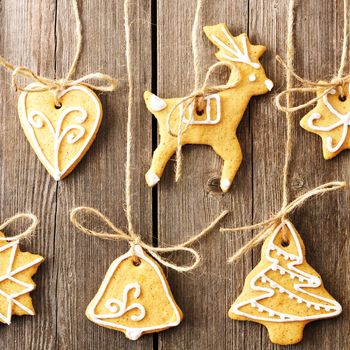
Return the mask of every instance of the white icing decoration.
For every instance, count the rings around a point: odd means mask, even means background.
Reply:
[[[326,146],[329,152],[337,152],[341,148],[345,141],[348,132],[348,128],[350,124],[350,112],[343,114],[339,113],[336,109],[335,110],[328,100],[328,94],[323,96],[323,101],[325,105],[332,114],[339,118],[339,121],[335,122],[335,123],[328,126],[320,126],[314,125],[314,121],[320,119],[321,117],[320,113],[315,113],[310,116],[307,123],[309,128],[312,130],[321,131],[331,131],[337,128],[342,126],[343,128],[341,137],[337,144],[333,148],[333,138],[330,136],[327,137],[326,142]],[[330,94],[335,94],[336,92],[333,88],[330,92]]]
[[[254,74],[250,74],[248,78],[250,82],[252,82],[256,81],[256,75]]]
[[[141,331],[138,329],[130,329],[130,328],[126,330],[125,334],[128,339],[132,340],[136,340],[142,335],[142,331]]]
[[[222,56],[227,59],[234,62],[238,62],[247,64],[256,69],[260,69],[260,63],[252,62],[249,56],[248,52],[247,43],[247,39],[245,35],[242,36],[243,53],[238,46],[224,27],[222,27],[222,31],[230,43],[231,45],[230,47],[223,42],[215,35],[211,35],[212,40],[220,47],[226,50],[231,55],[227,55],[221,52]]]
[[[79,141],[85,135],[86,129],[81,124],[85,122],[88,116],[87,111],[83,108],[78,106],[74,107],[70,107],[63,109],[55,126],[53,126],[49,119],[40,111],[33,110],[27,116],[26,105],[26,99],[28,92],[21,92],[19,99],[19,108],[22,114],[21,118],[23,127],[27,130],[30,135],[33,142],[33,147],[40,159],[53,176],[56,181],[60,180],[62,177],[80,157],[93,137],[100,123],[102,113],[100,104],[97,98],[90,90],[83,86],[77,85],[64,90],[59,96],[60,98],[70,91],[78,90],[83,92],[91,98],[96,108],[96,112],[95,121],[86,140],[80,149],[64,168],[60,170],[58,157],[60,146],[62,141],[66,136],[68,144],[73,144]],[[50,163],[42,150],[36,137],[34,129],[41,129],[45,123],[49,129],[54,139],[54,164]],[[79,112],[80,115],[74,117],[75,124],[68,125],[61,131],[63,121],[71,112]],[[27,88],[42,86],[37,83],[32,83]]]
[[[41,262],[44,259],[41,257],[37,259],[19,267],[13,270],[13,265],[19,241],[14,241],[0,247],[0,253],[8,249],[11,249],[10,259],[9,260],[7,269],[5,274],[0,277],[0,283],[6,280],[10,280],[12,282],[25,288],[21,291],[13,294],[9,294],[4,291],[0,288],[0,295],[7,299],[7,311],[6,315],[0,314],[0,320],[5,323],[9,325],[11,323],[12,313],[12,308],[13,304],[22,309],[26,313],[30,315],[34,315],[34,313],[28,308],[17,300],[15,299],[34,290],[35,286],[34,284],[30,284],[19,280],[13,276]]]
[[[167,106],[167,105],[164,99],[160,98],[157,96],[153,94],[152,94],[150,98],[150,108],[154,111],[160,111],[166,108]]]
[[[318,288],[322,284],[321,279],[298,269],[295,266],[303,263],[303,256],[301,246],[295,231],[289,220],[284,220],[286,221],[278,226],[272,235],[267,246],[265,258],[272,263],[271,265],[261,271],[250,280],[250,287],[252,290],[266,293],[239,303],[232,306],[230,311],[235,314],[257,320],[275,322],[285,322],[313,320],[331,317],[341,314],[342,308],[337,301],[314,294],[303,288]],[[267,307],[259,303],[260,300],[273,297],[277,289],[287,294],[290,299],[294,299],[299,303],[305,303],[307,308],[313,307],[316,310],[325,309],[326,312],[332,311],[327,314],[323,314],[307,316],[300,316],[278,312]],[[273,242],[275,238],[285,224],[287,225],[292,235],[295,242],[298,255],[291,254],[285,251],[284,254],[291,261],[287,263],[288,269],[283,268],[279,263],[278,259],[272,257],[271,252],[276,251],[278,247]],[[306,283],[302,284],[298,283],[294,284],[295,291],[305,294],[322,301],[328,304],[322,304],[309,301],[286,289],[265,275],[270,270],[276,270],[283,271],[293,277],[301,278]],[[240,308],[249,304],[254,307],[258,307],[269,314],[271,313],[275,314],[273,318],[258,316],[241,311]],[[264,287],[257,285],[257,282],[264,279],[271,287]]]
[[[221,118],[221,99],[219,94],[214,94],[203,97],[206,102],[206,119],[204,120],[195,120],[194,117],[194,102],[191,103],[188,108],[189,114],[189,119],[186,115],[185,116],[183,102],[180,106],[180,114],[182,122],[191,125],[212,125],[217,124],[220,122]],[[211,115],[211,100],[214,100],[216,104],[216,115],[212,120]]]
[[[273,82],[269,79],[266,79],[264,83],[265,83],[265,85],[270,92],[272,90],[274,86]]]
[[[131,283],[125,286],[123,292],[123,296],[122,301],[114,298],[111,298],[106,301],[106,308],[112,313],[108,314],[99,315],[98,318],[100,319],[117,318],[132,310],[137,309],[140,311],[139,315],[132,315],[131,320],[135,321],[139,321],[143,319],[146,314],[145,309],[142,305],[138,303],[134,303],[128,306],[127,307],[128,296],[128,292],[135,289],[133,296],[135,299],[139,298],[141,292],[141,288],[139,284],[135,282],[136,283]]]
[[[181,322],[181,318],[179,312],[173,299],[169,292],[167,284],[160,269],[143,251],[142,246],[136,245],[125,254],[116,259],[110,266],[98,292],[88,308],[89,315],[94,322],[100,325],[124,330],[126,337],[132,340],[137,340],[144,332],[161,330],[162,329],[176,326]],[[134,255],[137,256],[146,263],[150,264],[156,273],[160,280],[164,290],[164,292],[169,302],[172,307],[176,317],[175,321],[158,325],[146,327],[129,327],[113,322],[107,321],[105,315],[99,315],[95,313],[95,309],[102,298],[114,274],[121,262]],[[124,294],[125,294],[127,286],[135,288],[138,283],[132,283],[124,287]],[[141,312],[140,304],[132,304],[131,306],[137,307]],[[139,296],[138,289],[136,288],[134,296]],[[133,320],[136,322],[140,320]],[[112,312],[116,311],[115,308]],[[143,314],[138,315],[139,317]]]

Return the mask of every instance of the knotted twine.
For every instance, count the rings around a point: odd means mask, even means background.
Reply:
[[[200,254],[194,249],[188,246],[205,237],[229,211],[224,211],[203,230],[186,241],[175,246],[161,247],[155,247],[142,241],[140,234],[136,233],[133,227],[132,198],[131,158],[132,150],[132,108],[134,101],[134,85],[132,77],[131,50],[130,25],[129,14],[130,0],[125,0],[124,5],[125,26],[126,48],[126,55],[128,78],[129,87],[128,102],[127,137],[125,177],[126,216],[129,230],[125,231],[117,227],[103,214],[94,208],[84,207],[75,208],[71,213],[71,222],[82,232],[88,235],[110,240],[123,240],[129,243],[132,248],[136,245],[140,245],[144,249],[161,264],[165,266],[173,269],[179,272],[184,272],[189,271],[197,267],[201,260]],[[111,229],[113,233],[92,230],[84,226],[78,219],[79,214],[83,215],[86,214],[94,215],[98,218]],[[189,252],[193,257],[193,262],[188,265],[178,265],[162,257],[159,253],[167,253],[170,252]]]
[[[60,92],[71,86],[79,85],[83,85],[93,90],[104,92],[114,91],[116,87],[116,80],[108,75],[98,72],[88,74],[78,79],[73,80],[72,77],[76,70],[82,51],[82,26],[78,7],[77,0],[72,0],[76,25],[76,36],[77,44],[75,56],[68,72],[65,78],[61,79],[53,79],[41,76],[35,73],[29,68],[22,66],[15,66],[10,63],[1,56],[0,57],[0,65],[12,72],[12,85],[16,91],[34,92],[53,91],[56,97],[56,103],[59,104]],[[17,81],[18,76],[24,77],[41,84],[43,86],[22,87]],[[102,83],[98,85],[88,82],[91,80],[96,80]]]
[[[303,109],[312,105],[329,93],[333,89],[337,88],[342,98],[344,95],[344,85],[350,83],[350,74],[344,76],[344,71],[347,57],[349,36],[348,25],[348,0],[343,0],[344,10],[344,16],[343,39],[342,51],[340,64],[337,75],[329,82],[322,81],[318,82],[314,82],[301,77],[295,73],[292,66],[287,66],[279,56],[276,57],[277,61],[285,68],[287,75],[292,76],[301,83],[301,87],[288,87],[276,96],[276,105],[278,109],[284,112],[294,112]],[[281,101],[283,97],[288,96],[294,93],[316,93],[321,87],[326,89],[320,94],[304,103],[294,106],[289,106],[286,100],[286,105],[283,105]]]
[[[293,40],[294,18],[294,0],[289,1],[288,15],[287,36],[287,64],[285,65],[287,69],[286,90],[283,95],[286,95],[286,106],[284,110],[286,112],[287,128],[287,138],[285,148],[285,159],[283,171],[283,201],[281,209],[269,219],[256,224],[233,228],[223,228],[219,230],[222,232],[234,232],[252,230],[262,228],[264,229],[258,233],[251,240],[238,250],[228,260],[229,263],[235,262],[269,236],[294,210],[301,206],[309,199],[315,196],[323,195],[328,192],[337,190],[345,187],[347,183],[338,181],[326,183],[308,191],[301,195],[291,202],[289,202],[289,193],[288,180],[290,168],[292,143],[292,126],[293,128],[292,117],[293,108],[291,105],[291,98],[290,94],[293,90],[292,86],[294,49]],[[288,239],[285,232],[283,230],[283,240],[287,241]]]
[[[209,95],[230,89],[236,86],[241,79],[239,70],[233,63],[227,62],[217,62],[209,67],[202,85],[200,87],[200,70],[199,47],[199,41],[201,28],[199,22],[200,13],[203,6],[203,0],[198,0],[192,29],[192,48],[195,80],[194,89],[190,94],[180,99],[178,103],[174,105],[168,114],[166,124],[168,133],[172,136],[177,138],[176,165],[176,170],[175,181],[178,182],[182,175],[182,163],[183,159],[182,154],[182,137],[194,120],[194,116],[192,114],[188,120],[183,120],[183,117],[192,104],[194,105],[194,111],[204,111],[205,107],[205,102],[204,98]],[[219,68],[224,66],[228,67],[231,71],[235,71],[237,76],[237,80],[233,82],[220,85],[213,85],[209,83],[211,75]],[[170,125],[173,114],[178,109],[180,105],[183,105],[182,113],[179,116],[177,132],[172,131]]]
[[[11,224],[15,222],[20,219],[30,219],[32,222],[28,227],[27,229],[20,233],[14,236],[8,237],[0,237],[0,241],[16,241],[25,238],[27,238],[33,233],[39,222],[37,218],[34,214],[28,213],[19,213],[7,219],[1,224],[0,225],[0,231],[1,231]]]

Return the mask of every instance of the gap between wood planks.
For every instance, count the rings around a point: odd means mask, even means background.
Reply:
[[[157,95],[157,75],[158,75],[157,58],[157,0],[151,0],[151,61],[152,65],[151,84],[151,91]],[[158,186],[154,186],[152,189],[152,243],[154,246],[158,246]],[[152,120],[151,124],[152,132],[152,155],[155,150],[158,143],[158,139],[157,122],[155,118],[151,116]],[[153,350],[158,350],[159,346],[158,345],[159,338],[157,333],[153,333]]]

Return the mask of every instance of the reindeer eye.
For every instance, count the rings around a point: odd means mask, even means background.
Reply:
[[[249,80],[250,82],[254,82],[256,79],[256,75],[255,74],[251,74],[250,76],[249,74]]]

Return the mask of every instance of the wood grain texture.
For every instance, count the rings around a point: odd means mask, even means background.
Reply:
[[[180,274],[171,270],[166,271],[174,295],[185,316],[179,327],[154,335],[143,336],[138,342],[127,341],[122,334],[94,325],[84,316],[85,308],[96,292],[109,265],[129,247],[124,243],[112,243],[81,235],[69,222],[69,211],[76,206],[87,205],[100,210],[120,226],[127,227],[124,212],[124,177],[127,106],[127,80],[125,56],[123,1],[90,0],[79,1],[85,37],[83,52],[75,77],[98,70],[118,78],[119,84],[117,92],[100,95],[104,110],[104,119],[94,144],[74,171],[64,181],[57,183],[50,178],[34,154],[24,136],[17,117],[17,94],[11,89],[9,73],[1,70],[0,177],[0,192],[3,199],[0,208],[0,221],[19,211],[31,211],[40,217],[41,225],[32,241],[22,243],[22,247],[47,257],[35,278],[38,287],[33,296],[37,315],[33,317],[15,317],[11,326],[0,325],[0,348],[8,350],[49,349],[275,349],[283,348],[270,343],[265,328],[254,323],[234,322],[227,317],[228,308],[241,291],[245,277],[260,259],[260,249],[256,248],[235,265],[226,265],[227,257],[253,236],[251,232],[226,236],[216,231],[197,246],[204,258],[202,266],[192,273]],[[203,26],[225,21],[233,33],[248,32],[252,43],[267,45],[267,51],[261,59],[268,77],[275,82],[275,92],[252,99],[238,130],[244,160],[230,192],[223,196],[218,187],[222,162],[208,146],[185,146],[183,176],[179,183],[174,182],[173,161],[169,163],[158,187],[151,191],[145,184],[144,175],[150,163],[152,150],[157,144],[155,119],[146,111],[142,95],[147,88],[163,97],[183,96],[191,91],[194,83],[191,44],[191,31],[196,1],[141,0],[132,2],[132,37],[133,77],[135,85],[135,104],[133,108],[133,196],[134,224],[145,239],[157,241],[161,244],[177,244],[203,228],[224,209],[232,210],[222,226],[237,226],[259,221],[280,208],[282,197],[281,186],[286,128],[285,117],[273,106],[273,95],[284,87],[283,71],[273,59],[277,53],[285,57],[285,32],[288,0],[232,0],[206,1],[200,22]],[[292,219],[306,245],[308,262],[322,275],[326,287],[342,304],[344,311],[339,318],[312,323],[306,328],[303,342],[292,349],[345,349],[350,347],[349,252],[349,190],[311,200],[293,214]],[[44,75],[59,78],[65,74],[74,55],[75,45],[73,14],[70,0],[0,0],[0,53],[15,64],[28,66]],[[336,72],[340,58],[343,17],[341,0],[331,1],[297,0],[295,41],[296,45],[295,69],[300,75],[313,80],[331,76]],[[349,180],[350,152],[346,151],[331,161],[323,161],[320,138],[298,127],[302,113],[295,113],[293,156],[290,179],[291,197],[327,181]],[[203,79],[206,70],[215,60],[215,48],[201,32],[200,49]],[[179,262],[188,262],[188,257],[175,253],[169,256]],[[224,69],[218,76],[218,81],[225,82],[227,74]],[[305,97],[298,97],[295,102],[305,101]]]

